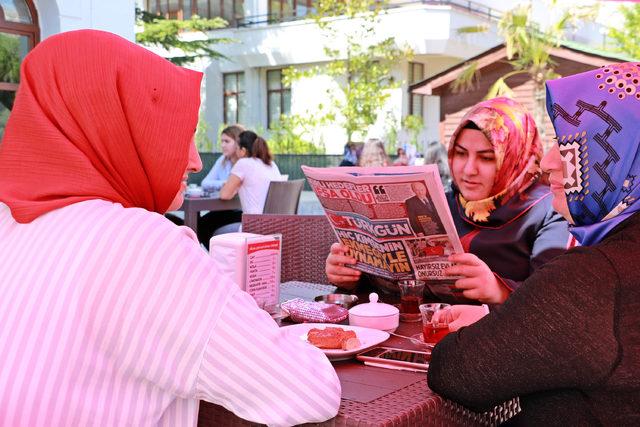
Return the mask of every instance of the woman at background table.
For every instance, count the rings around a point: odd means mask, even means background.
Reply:
[[[198,118],[201,74],[178,66],[114,34],[84,29],[51,36],[36,46],[22,62],[21,83],[0,149],[0,385],[0,425],[133,425],[195,426],[200,399],[215,403],[252,422],[280,425],[320,422],[336,416],[340,400],[340,384],[333,368],[320,350],[280,330],[267,313],[259,309],[251,297],[216,269],[190,229],[176,226],[161,215],[181,205],[188,174],[202,167],[193,139]]]
[[[398,147],[396,151],[397,152],[397,156],[396,160],[393,161],[393,166],[407,166],[409,162],[409,158],[406,153],[403,147]]]
[[[554,206],[571,224],[570,231],[583,246],[572,249],[533,273],[504,304],[476,323],[444,338],[433,350],[428,376],[430,389],[477,411],[519,395],[522,412],[512,423],[519,425],[598,425],[627,426],[640,425],[640,279],[637,271],[640,260],[640,142],[638,138],[640,116],[639,85],[632,83],[640,77],[640,63],[625,63],[611,66],[547,82],[547,108],[557,134],[557,142],[543,159],[542,168],[549,172]],[[452,311],[458,327],[479,318],[477,307],[456,305]]]
[[[220,191],[220,199],[229,200],[238,194],[241,202],[243,212],[249,214],[262,214],[271,181],[279,181],[284,179],[273,159],[266,141],[254,132],[250,131],[243,131],[239,137],[239,159],[232,169],[229,178]],[[240,222],[220,228],[216,233],[237,231],[240,226]]]
[[[385,166],[389,166],[389,159],[386,153],[383,142],[381,140],[374,138],[366,140],[361,153],[358,159],[358,166],[368,167]]]
[[[465,297],[485,303],[502,303],[535,269],[566,250],[569,239],[566,221],[552,209],[550,187],[539,182],[541,171],[539,163],[542,156],[542,148],[534,120],[521,104],[508,98],[501,97],[479,103],[467,113],[452,136],[448,156],[454,183],[452,191],[446,194],[454,222],[466,253],[452,255],[449,259],[457,264],[447,270],[445,274],[465,276],[454,283]],[[360,280],[361,272],[347,266],[356,262],[348,255],[346,246],[335,243],[326,262],[326,272],[329,279],[338,286],[348,289],[355,287]],[[364,274],[363,280],[386,292],[399,293],[397,283]]]
[[[202,181],[201,186],[207,192],[212,192],[219,191],[227,180],[232,168],[239,158],[239,135],[247,129],[240,125],[232,125],[226,127],[222,130],[220,138],[222,154],[216,161],[210,171]]]
[[[239,158],[239,136],[245,129],[243,126],[235,124],[224,128],[221,133],[221,144],[222,154],[216,161],[211,170],[201,182],[202,188],[207,192],[215,192],[220,190],[228,178],[232,168]],[[198,239],[208,250],[209,246],[209,241],[215,230],[228,224],[240,222],[242,215],[242,210],[226,210],[222,211],[209,212],[198,219]]]

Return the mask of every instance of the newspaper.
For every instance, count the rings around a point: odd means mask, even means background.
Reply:
[[[443,274],[444,269],[452,264],[447,260],[450,254],[464,252],[449,209],[437,165],[369,168],[351,167],[317,168],[302,166],[304,174],[323,207],[339,241],[350,249],[350,253],[357,261],[353,268],[393,281],[408,279],[424,280],[431,291],[438,296],[462,297],[450,286],[456,279]]]

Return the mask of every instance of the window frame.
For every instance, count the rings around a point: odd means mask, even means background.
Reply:
[[[37,12],[32,0],[23,0],[27,6],[33,22],[30,24],[11,22],[6,20],[2,7],[0,5],[0,33],[8,33],[27,37],[29,41],[29,51],[33,49],[40,41],[40,31]],[[14,83],[10,83],[0,82],[0,90],[8,91],[13,90],[17,91],[18,84]]]
[[[282,80],[284,68],[274,68],[266,71],[266,84],[267,122],[267,128],[272,130],[272,125],[277,124],[271,121],[271,112],[270,95],[275,93],[279,94],[280,108],[281,115],[289,115],[291,106],[289,102],[289,111],[285,112],[284,103],[284,94],[288,92],[289,96],[289,100],[291,101],[291,87],[284,84]],[[280,72],[280,89],[269,89],[269,74],[274,72]]]
[[[239,95],[242,94],[246,97],[246,88],[244,86],[242,91],[238,90],[238,78],[241,74],[245,78],[245,71],[238,71],[236,72],[222,73],[223,95],[223,123],[232,124],[236,124],[240,123],[239,119],[241,115],[240,110],[241,105],[239,99]],[[235,114],[235,121],[227,123],[227,99],[230,97],[235,97],[236,101],[237,108]],[[227,91],[226,86],[226,80],[228,76],[235,76],[236,82],[235,81],[236,88],[236,92]],[[245,80],[245,86],[246,86],[246,78]]]
[[[17,35],[27,37],[29,45],[28,46],[28,51],[31,51],[40,41],[40,31],[37,11],[32,0],[23,0],[27,7],[31,17],[31,22],[30,24],[7,21],[5,17],[4,11],[0,5],[0,33]],[[0,82],[0,91],[9,92],[17,92],[20,83]]]
[[[424,75],[425,67],[424,63],[408,61],[408,80],[409,86],[418,82],[424,80]],[[424,95],[420,94],[415,94],[409,91],[409,103],[408,114],[423,117],[424,113]],[[420,100],[420,111],[418,112],[414,111],[414,104],[416,100]],[[415,73],[415,69],[418,65],[421,70],[420,77],[416,79]]]

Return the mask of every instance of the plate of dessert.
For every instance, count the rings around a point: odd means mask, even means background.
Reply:
[[[287,326],[281,328],[289,333],[298,336],[301,340],[309,342],[322,350],[327,356],[332,361],[348,359],[365,350],[386,341],[391,336],[387,332],[375,329],[354,326],[323,323],[303,323]]]

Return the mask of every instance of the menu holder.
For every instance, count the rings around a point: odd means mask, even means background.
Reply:
[[[280,276],[282,244],[282,234],[275,234],[273,235],[263,235],[251,237],[246,237],[245,256],[246,263],[245,276],[245,291],[251,295],[259,306],[265,310],[271,313],[275,311],[279,303],[280,291]]]

